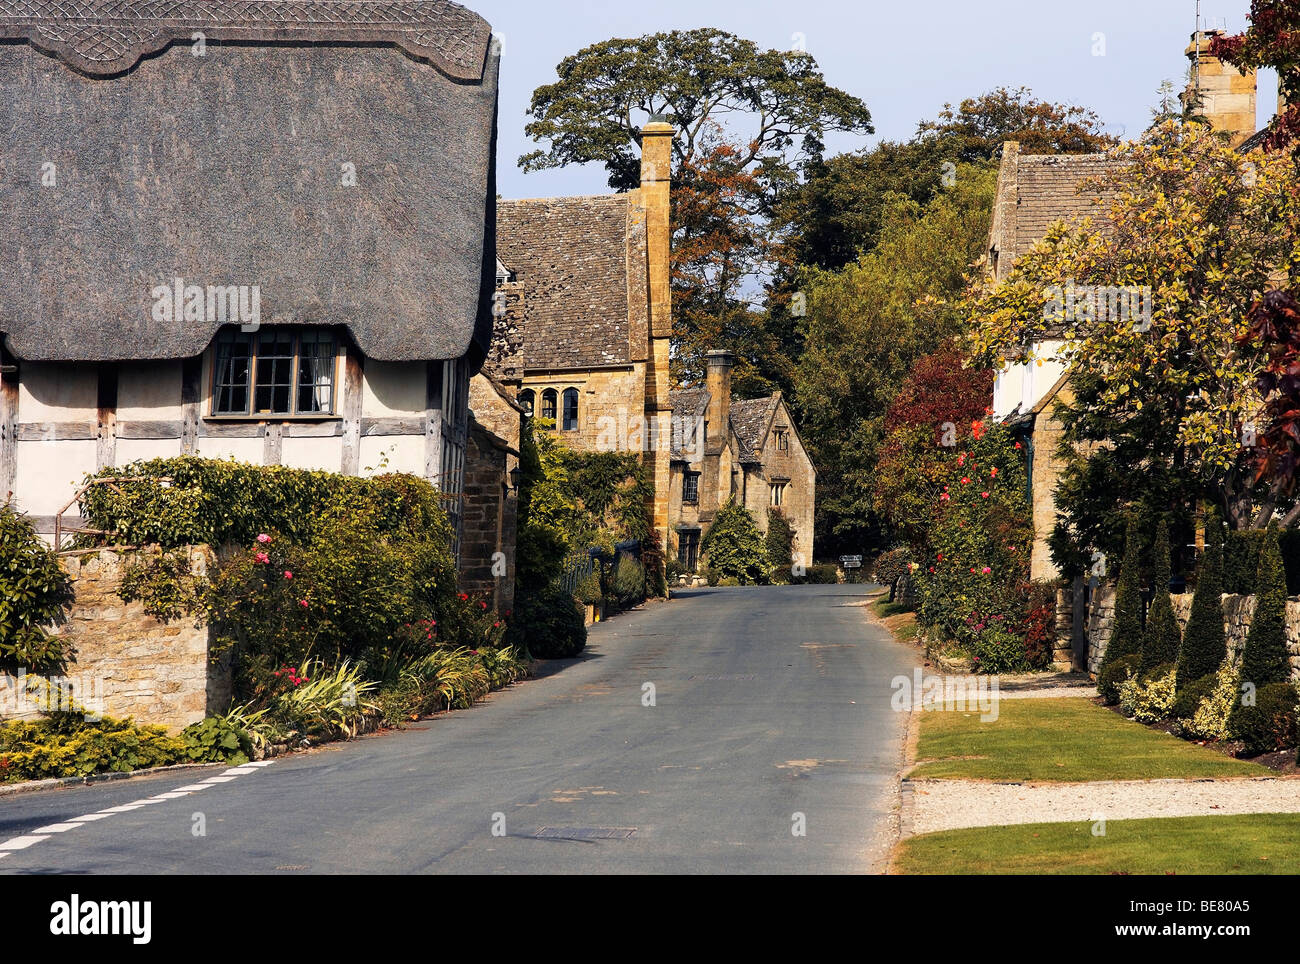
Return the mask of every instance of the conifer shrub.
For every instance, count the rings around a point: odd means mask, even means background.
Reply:
[[[1181,633],[1173,611],[1169,590],[1171,575],[1170,550],[1168,525],[1163,519],[1158,526],[1154,552],[1152,581],[1153,599],[1141,648],[1141,672],[1147,672],[1160,665],[1177,662],[1181,641]]]
[[[1205,553],[1198,571],[1189,619],[1178,655],[1177,685],[1180,692],[1195,683],[1215,674],[1227,655],[1224,617],[1221,598],[1223,591],[1223,529],[1216,516],[1207,524]],[[1191,712],[1176,715],[1190,717],[1195,710],[1194,704]]]
[[[1133,655],[1140,655],[1143,641],[1142,606],[1140,579],[1140,540],[1135,516],[1130,516],[1126,534],[1124,554],[1116,590],[1114,624],[1100,668],[1104,671],[1116,660]]]

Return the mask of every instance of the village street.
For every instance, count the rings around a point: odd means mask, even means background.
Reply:
[[[224,765],[0,798],[0,838],[27,837],[31,844],[2,856],[0,874],[29,873],[671,873],[831,873],[880,871],[893,840],[905,715],[890,710],[891,679],[912,672],[915,655],[866,618],[867,585],[698,589],[595,626],[582,659],[551,664],[556,671],[502,691],[480,705],[391,732],[228,772]]]

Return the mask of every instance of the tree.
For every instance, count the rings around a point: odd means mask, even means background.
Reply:
[[[806,290],[809,314],[805,320],[805,347],[795,377],[795,400],[803,435],[819,471],[818,524],[822,555],[833,545],[860,552],[877,524],[875,470],[878,450],[885,433],[885,414],[916,359],[933,351],[962,330],[963,315],[943,297],[956,298],[965,286],[968,268],[986,246],[995,182],[991,170],[962,166],[952,187],[924,207],[902,199],[890,204],[878,246],[840,272],[808,271]]]
[[[1099,669],[1103,670],[1120,658],[1141,653],[1143,636],[1140,570],[1141,544],[1135,516],[1130,516],[1125,543],[1123,559],[1116,589],[1113,629]]]
[[[675,167],[696,159],[719,119],[749,122],[749,130],[736,135],[747,146],[735,160],[741,169],[787,167],[792,149],[807,157],[819,154],[827,132],[872,133],[870,113],[860,99],[826,84],[814,57],[801,51],[762,50],[750,41],[716,29],[706,28],[603,41],[564,59],[557,69],[559,81],[538,88],[533,94],[526,134],[550,146],[521,157],[520,166],[529,171],[592,162],[604,163],[614,189],[626,190],[638,185],[641,117],[669,115],[680,132],[674,144]]]
[[[1256,485],[1243,451],[1243,429],[1255,420],[1260,403],[1253,384],[1259,365],[1258,352],[1244,351],[1237,344],[1257,292],[1270,288],[1272,271],[1288,262],[1297,234],[1295,170],[1280,158],[1242,158],[1206,126],[1167,124],[1117,151],[1115,169],[1092,187],[1112,194],[1105,231],[1088,222],[1072,227],[1057,225],[1035,249],[1020,259],[1002,284],[988,277],[969,303],[975,355],[992,364],[1053,332],[1066,344],[1060,353],[1072,372],[1073,397],[1058,406],[1066,443],[1083,449],[1066,469],[1058,493],[1058,544],[1072,544],[1074,559],[1114,537],[1103,528],[1134,492],[1157,492],[1169,500],[1159,510],[1183,513],[1201,494],[1217,503],[1234,529],[1251,525]]]
[[[558,65],[559,80],[534,91],[527,134],[548,145],[519,159],[525,171],[598,161],[605,164],[613,188],[624,191],[638,185],[641,124],[649,116],[666,115],[678,129],[673,148],[673,201],[674,378],[686,384],[704,376],[703,353],[725,347],[737,355],[734,387],[739,396],[789,389],[798,336],[785,315],[773,318],[757,304],[757,296],[781,269],[783,254],[771,216],[775,199],[798,178],[798,164],[820,157],[828,132],[871,133],[870,113],[860,100],[827,84],[810,54],[797,51],[763,51],[751,42],[713,28],[611,40],[588,47]]]
[[[937,352],[918,358],[887,410],[884,421],[885,437],[880,448],[876,470],[875,507],[895,537],[905,540],[924,556],[929,549],[928,538],[939,490],[959,446],[968,447],[974,426],[983,418],[992,395],[993,371],[968,368],[954,343],[948,343]]]
[[[1204,556],[1198,571],[1189,619],[1179,652],[1176,677],[1176,689],[1181,690],[1191,683],[1216,673],[1227,655],[1224,616],[1221,603],[1223,588],[1223,534],[1221,521],[1215,516],[1207,522],[1205,536],[1206,544]]]
[[[717,571],[722,578],[735,578],[743,585],[765,582],[767,575],[767,548],[751,513],[732,499],[719,509],[713,522],[701,541],[701,549],[707,558],[708,567]]]
[[[779,507],[769,507],[767,511],[768,526],[764,541],[770,566],[773,570],[780,569],[788,569],[792,565],[795,536],[793,527]]]
[[[1001,87],[977,97],[964,99],[956,108],[946,103],[937,120],[921,122],[917,135],[935,137],[959,161],[971,162],[1000,156],[1003,142],[1017,140],[1025,154],[1077,154],[1102,152],[1118,143],[1114,137],[1106,134],[1096,113],[1088,108],[1048,103],[1035,98],[1029,89]]]
[[[1279,150],[1290,147],[1300,153],[1300,47],[1294,39],[1300,35],[1300,10],[1292,0],[1252,0],[1249,16],[1250,26],[1243,34],[1227,37],[1217,36],[1211,39],[1209,54],[1241,69],[1273,68],[1278,72],[1279,91],[1288,106],[1271,123],[1265,145],[1268,150]]]
[[[1153,598],[1142,643],[1140,671],[1146,672],[1159,666],[1177,661],[1181,644],[1181,634],[1172,607],[1169,590],[1171,571],[1169,530],[1167,523],[1162,519],[1158,527],[1153,554],[1152,587]]]
[[[1256,484],[1267,484],[1269,494],[1268,509],[1279,499],[1291,500],[1295,495],[1297,482],[1300,478],[1300,304],[1294,291],[1270,291],[1250,310],[1250,327],[1238,340],[1248,347],[1262,348],[1267,354],[1267,359],[1256,381],[1257,392],[1265,399],[1264,420],[1266,428],[1252,453]],[[1300,517],[1300,504],[1296,504],[1282,519],[1281,526],[1288,527]]]
[[[1277,526],[1270,524],[1261,548],[1256,585],[1256,605],[1242,653],[1240,679],[1243,683],[1251,683],[1258,689],[1270,683],[1286,683],[1291,676],[1286,637],[1286,605],[1287,601],[1285,575],[1280,550]]]

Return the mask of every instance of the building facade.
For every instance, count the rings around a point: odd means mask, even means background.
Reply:
[[[486,21],[446,0],[400,0],[358,13],[357,5],[321,0],[220,6],[194,24],[151,7],[92,0],[75,6],[42,0],[0,13],[0,125],[8,131],[0,161],[8,176],[0,232],[0,489],[47,534],[87,473],[148,458],[187,454],[359,474],[400,471],[430,478],[440,487],[459,533],[469,420],[469,386],[489,347],[495,269],[495,142],[498,54]]]

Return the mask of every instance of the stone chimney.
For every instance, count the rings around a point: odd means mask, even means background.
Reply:
[[[712,350],[707,353],[707,368],[706,387],[710,395],[706,416],[707,422],[706,455],[720,451],[726,441],[729,428],[729,414],[731,395],[731,379],[735,358],[731,352],[724,350]]]
[[[671,227],[670,218],[673,127],[664,117],[655,114],[642,129],[642,154],[640,200],[645,212],[649,322],[645,387],[645,413],[652,450],[645,454],[652,469],[654,493],[650,507],[653,524],[665,552],[672,546],[669,528],[669,490],[671,482],[671,454],[667,441],[671,438],[672,405],[670,399],[670,344],[672,332],[672,309],[670,263]]]
[[[1181,96],[1182,103],[1204,117],[1214,129],[1228,134],[1234,148],[1256,133],[1257,76],[1253,68],[1245,74],[1208,53],[1212,37],[1225,35],[1221,29],[1194,33],[1186,52],[1191,64],[1191,75],[1187,89]],[[1199,106],[1192,103],[1199,91]]]
[[[642,130],[641,196],[646,212],[651,324],[651,337],[667,337],[671,335],[670,240],[670,203],[673,126],[656,114]]]

